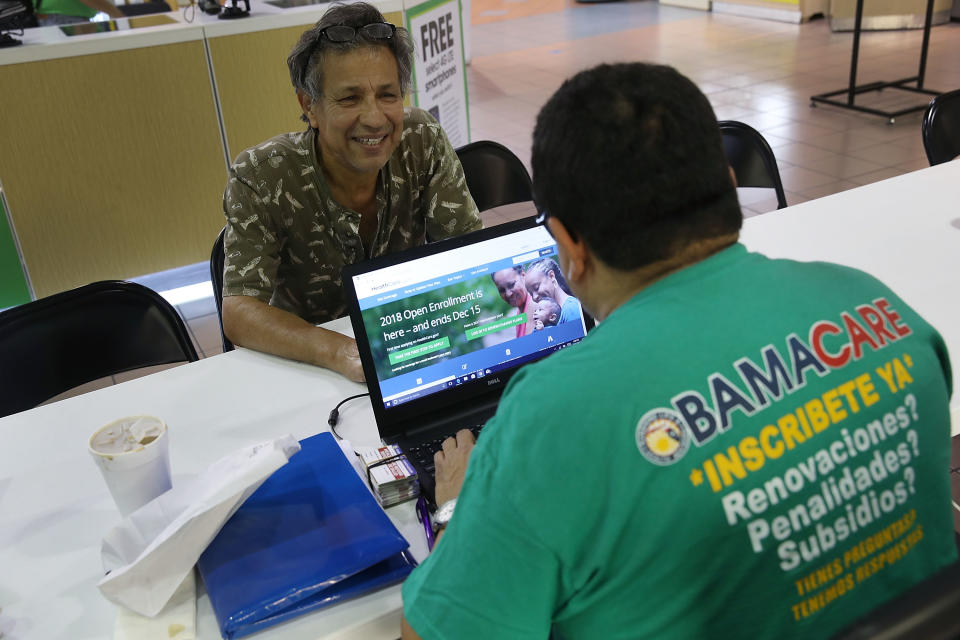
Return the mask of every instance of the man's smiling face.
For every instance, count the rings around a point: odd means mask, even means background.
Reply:
[[[311,102],[303,109],[311,125],[316,129],[321,161],[328,173],[376,174],[387,162],[400,141],[403,119],[403,103],[396,59],[387,47],[374,46],[341,52],[329,52],[322,62],[323,94],[319,100]]]

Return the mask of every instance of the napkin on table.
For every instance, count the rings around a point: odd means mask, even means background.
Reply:
[[[132,513],[104,537],[101,548],[101,558],[106,574],[97,585],[101,593],[115,604],[122,605],[143,616],[152,617],[159,614],[192,571],[198,559],[226,522],[251,494],[276,470],[286,464],[289,458],[300,450],[300,445],[291,434],[280,438],[241,449],[219,460],[190,482],[183,482]]]
[[[196,640],[196,586],[195,571],[190,571],[162,611],[152,618],[143,616],[121,605],[118,606],[113,635],[114,640]]]

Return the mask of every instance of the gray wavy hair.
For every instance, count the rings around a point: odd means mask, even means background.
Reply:
[[[319,100],[322,95],[323,80],[322,73],[322,62],[328,52],[342,52],[366,47],[381,46],[391,51],[397,62],[401,91],[405,96],[411,85],[413,58],[412,42],[406,29],[397,26],[393,37],[385,40],[372,38],[360,32],[359,28],[368,24],[386,21],[383,16],[374,6],[363,1],[349,4],[337,3],[331,6],[316,24],[302,34],[287,59],[292,84],[296,90],[303,92],[313,100]],[[358,28],[356,39],[348,42],[332,42],[327,38],[321,37],[321,31],[327,27],[340,25]],[[307,121],[306,115],[301,115],[302,120]]]

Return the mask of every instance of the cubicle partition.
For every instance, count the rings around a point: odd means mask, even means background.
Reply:
[[[105,51],[76,55],[67,47],[62,48],[58,57],[14,64],[0,64],[0,113],[0,138],[5,141],[0,157],[0,170],[12,221],[36,296],[41,297],[95,280],[133,276],[198,261],[216,236],[219,199],[214,186],[224,180],[224,159],[200,27],[186,27],[176,32],[170,42],[142,47],[131,37],[111,40]]]

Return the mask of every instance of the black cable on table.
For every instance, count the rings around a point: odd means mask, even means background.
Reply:
[[[336,428],[339,417],[339,410],[342,405],[351,400],[367,396],[369,396],[369,392],[366,392],[348,397],[340,401],[331,411],[328,417],[328,423],[334,436],[339,440],[343,438],[337,433]]]

